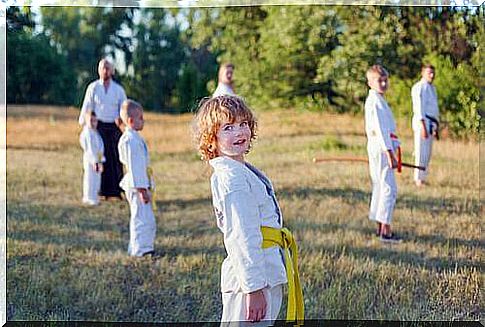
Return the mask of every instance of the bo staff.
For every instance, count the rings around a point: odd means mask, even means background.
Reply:
[[[315,163],[328,162],[336,161],[337,162],[346,162],[344,161],[351,162],[363,162],[368,163],[368,159],[364,158],[356,157],[328,157],[326,158],[313,158],[313,162]],[[402,167],[415,168],[424,171],[426,170],[426,168],[422,166],[418,166],[411,164],[402,162],[401,165]]]

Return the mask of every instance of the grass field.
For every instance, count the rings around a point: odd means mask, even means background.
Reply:
[[[220,266],[225,255],[221,235],[216,227],[210,199],[209,170],[199,159],[192,146],[189,131],[191,115],[172,116],[146,113],[145,137],[149,146],[157,184],[157,233],[155,258],[131,258],[126,255],[128,236],[129,209],[126,202],[104,202],[97,208],[81,206],[82,154],[78,143],[77,110],[72,108],[21,106],[7,106],[7,311],[9,320],[70,320],[167,322],[217,321],[222,313],[219,288]],[[355,163],[313,164],[313,156],[366,156],[362,117],[288,111],[258,113],[260,132],[248,160],[264,171],[273,181],[287,226],[294,231],[300,247],[300,271],[303,284],[307,319],[468,320],[484,319],[483,270],[484,241],[479,234],[484,222],[479,197],[479,169],[478,144],[445,139],[435,143],[428,188],[414,188],[411,169],[398,176],[398,198],[393,221],[394,229],[404,237],[404,243],[385,246],[372,236],[375,227],[367,218],[370,189],[367,165]],[[412,137],[408,121],[398,121],[406,161],[412,162]],[[284,319],[285,306],[279,315]]]

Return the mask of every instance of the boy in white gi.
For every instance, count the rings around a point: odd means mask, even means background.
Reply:
[[[120,160],[126,168],[126,173],[120,183],[121,188],[125,191],[126,197],[130,207],[130,237],[128,249],[128,254],[132,256],[141,256],[153,254],[156,229],[155,219],[152,208],[151,199],[151,189],[154,185],[148,173],[149,159],[148,149],[144,140],[138,132],[142,130],[144,125],[143,112],[142,106],[138,103],[132,100],[125,100],[122,104],[120,116],[126,127],[124,132],[118,144],[118,148]]]
[[[101,174],[103,170],[103,162],[105,162],[103,141],[97,130],[97,123],[98,123],[96,115],[92,110],[87,110],[84,118],[86,122],[80,135],[80,145],[84,152],[83,157],[83,168],[84,172],[83,177],[83,194],[82,203],[89,205],[99,205],[99,197],[98,193],[100,189],[101,181]]]
[[[298,275],[296,245],[289,230],[283,227],[282,215],[270,180],[259,170],[245,161],[244,157],[256,136],[256,121],[251,111],[240,97],[226,95],[209,99],[200,105],[194,123],[195,139],[203,160],[209,162],[213,169],[211,184],[214,208],[218,227],[224,235],[224,240],[227,256],[222,265],[221,274],[221,287],[223,307],[222,319],[223,325],[237,325],[241,322],[260,322],[264,325],[268,325],[277,318],[282,302],[282,284],[288,283],[288,305],[287,320],[303,320],[303,299]],[[288,250],[291,246],[291,256]]]
[[[367,72],[366,77],[370,88],[368,96],[365,103],[365,129],[368,141],[367,146],[369,161],[369,167],[372,186],[372,196],[370,206],[369,219],[373,221],[377,222],[377,234],[382,242],[397,242],[401,241],[396,235],[391,232],[391,227],[392,215],[397,195],[397,187],[393,169],[397,168],[396,151],[399,144],[396,134],[396,127],[393,115],[391,110],[383,96],[389,86],[388,77],[388,73],[381,65],[374,65]]]
[[[411,93],[412,97],[413,111],[412,126],[414,133],[414,152],[416,165],[426,167],[426,171],[415,169],[414,174],[414,179],[415,183],[418,187],[424,185],[428,174],[429,162],[431,157],[433,137],[438,138],[439,113],[436,89],[432,83],[435,76],[435,70],[433,66],[429,64],[424,64],[421,70],[421,80],[413,85]]]

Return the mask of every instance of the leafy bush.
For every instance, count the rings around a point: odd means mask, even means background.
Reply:
[[[440,112],[440,118],[447,126],[452,136],[463,138],[476,138],[478,135],[479,122],[478,109],[478,105],[480,98],[480,91],[476,82],[479,78],[479,73],[471,66],[465,63],[460,63],[455,66],[449,57],[433,55],[426,56],[424,60],[434,65],[436,70],[435,85],[437,90]]]
[[[8,31],[7,36],[7,102],[12,103],[64,104],[71,104],[75,101],[76,84],[76,80],[71,67],[68,63],[64,55],[57,53],[56,49],[49,44],[49,39],[43,35],[32,35],[31,33],[22,31]]]

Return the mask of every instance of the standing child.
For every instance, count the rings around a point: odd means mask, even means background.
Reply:
[[[388,76],[389,75],[385,68],[379,65],[374,65],[367,72],[366,77],[370,88],[368,96],[365,103],[365,126],[366,134],[368,139],[367,148],[369,159],[369,167],[372,184],[372,195],[369,215],[369,219],[377,222],[377,234],[382,242],[401,242],[400,238],[391,232],[391,227],[392,215],[397,195],[397,187],[393,168],[397,168],[396,152],[399,145],[396,134],[396,126],[392,112],[384,98],[384,94],[387,90],[389,85]]]
[[[149,160],[148,150],[145,141],[138,132],[142,130],[144,125],[143,112],[142,106],[138,103],[132,100],[125,100],[122,104],[120,116],[126,126],[118,144],[118,148],[120,160],[124,165],[126,169],[126,173],[120,183],[121,188],[125,191],[126,197],[130,207],[130,237],[128,249],[128,254],[132,256],[141,256],[153,254],[156,226],[151,201],[151,189],[154,185],[148,172]]]
[[[218,227],[223,233],[227,256],[222,265],[221,274],[221,287],[223,307],[222,322],[250,321],[254,322],[264,320],[269,323],[277,318],[282,302],[282,284],[289,283],[287,320],[303,320],[303,299],[298,276],[296,245],[290,231],[284,228],[281,212],[270,180],[259,170],[245,161],[244,155],[249,152],[252,142],[256,136],[256,121],[251,111],[240,97],[226,95],[209,99],[200,105],[195,120],[195,137],[202,159],[209,162],[213,169],[211,184],[214,208]],[[285,260],[281,254],[284,250]]]
[[[83,194],[82,203],[89,205],[99,205],[99,198],[98,193],[100,189],[101,181],[101,174],[103,170],[103,162],[105,162],[103,141],[97,130],[97,125],[98,121],[94,111],[87,110],[84,118],[86,122],[80,135],[80,145],[84,152],[83,157],[83,168],[84,172],[83,177]]]

